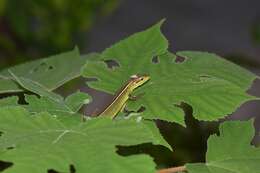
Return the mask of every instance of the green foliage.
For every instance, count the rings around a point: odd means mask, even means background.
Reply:
[[[246,91],[256,76],[236,65],[221,58],[214,54],[191,51],[182,51],[175,54],[168,52],[168,42],[162,34],[160,30],[161,22],[147,30],[133,35],[119,42],[102,52],[98,61],[88,61],[83,70],[84,77],[95,77],[99,81],[88,83],[91,87],[114,94],[130,77],[132,74],[147,74],[151,77],[150,81],[135,92],[134,94],[146,93],[138,101],[129,101],[127,106],[131,110],[137,110],[142,104],[146,109],[143,114],[144,118],[155,119],[160,119],[177,122],[184,125],[184,118],[182,110],[179,105],[183,102],[190,104],[193,108],[195,117],[201,120],[215,120],[223,117],[228,114],[230,114],[245,101],[254,99],[254,97],[247,94]],[[105,61],[114,60],[119,63],[119,67],[107,68]],[[158,60],[158,63],[151,62],[155,56]]]
[[[60,100],[56,100],[50,97],[46,96],[38,97],[34,95],[25,95],[24,98],[27,104],[25,105],[19,105],[26,109],[32,114],[35,114],[43,112],[47,112],[52,114],[63,123],[70,125],[78,124],[79,122],[83,120],[83,115],[77,112],[82,108],[82,106],[91,102],[91,99],[89,95],[85,93],[80,92],[75,92],[64,99],[59,94],[55,96],[59,96]],[[4,108],[5,107],[14,107],[19,106],[18,102],[18,98],[14,96],[10,97],[4,98],[0,100],[0,107]],[[49,92],[51,93],[49,94],[55,94],[53,93]]]
[[[0,17],[3,13],[6,5],[6,1],[5,0],[1,0],[0,3]]]
[[[215,135],[211,136],[208,140],[208,148],[206,156],[206,163],[200,163],[188,164],[187,167],[189,173],[250,173],[259,173],[260,169],[260,148],[257,148],[250,145],[252,138],[254,135],[254,130],[252,125],[252,121],[242,122],[236,121],[234,122],[226,122],[221,125],[220,130],[220,136]]]
[[[3,133],[0,139],[0,145],[1,155],[1,160],[15,162],[13,166],[4,172],[18,172],[22,173],[28,172],[41,173],[51,169],[62,172],[69,172],[69,165],[73,165],[77,172],[84,172],[86,171],[96,173],[105,171],[113,173],[116,172],[131,172],[135,169],[135,172],[154,172],[155,166],[151,159],[147,156],[141,155],[137,156],[125,157],[120,156],[115,153],[115,145],[133,145],[148,142],[153,142],[156,144],[161,144],[161,138],[157,139],[150,130],[147,126],[145,121],[137,122],[133,120],[114,121],[106,118],[97,118],[83,122],[71,127],[68,127],[53,116],[47,113],[38,114],[30,117],[30,113],[18,107],[6,108],[0,110],[0,131]],[[130,166],[133,169],[125,169]]]
[[[28,104],[29,102],[29,105],[27,105],[24,107],[30,110],[30,111],[34,113],[37,112],[48,112],[58,114],[59,112],[63,113],[72,114],[77,113],[84,104],[88,104],[89,103],[91,99],[90,98],[87,94],[79,92],[76,92],[69,96],[64,100],[54,100],[45,96],[38,98],[36,96],[32,95],[26,95],[25,99]]]
[[[86,61],[86,56],[81,57],[77,48],[72,51],[68,52],[46,58],[26,63],[9,68],[4,70],[0,72],[0,83],[1,81],[0,89],[0,93],[4,93],[19,92],[24,90],[13,81],[13,77],[10,72],[22,79],[29,80],[40,85],[49,91],[53,90],[57,88],[67,82],[75,78],[80,76],[80,68],[84,65]],[[93,55],[89,54],[87,57],[91,57]]]
[[[90,29],[97,17],[106,15],[110,13],[117,7],[118,1],[116,0],[76,0],[72,1],[64,0],[53,0],[49,1],[43,0],[26,0],[26,2],[22,1],[12,0],[4,1],[6,0],[0,0],[0,10],[2,11],[3,19],[7,22],[7,27],[13,35],[8,38],[11,43],[8,47],[5,42],[0,42],[1,47],[5,45],[5,47],[10,48],[14,47],[13,51],[17,51],[16,57],[20,54],[25,55],[23,54],[31,55],[32,50],[40,55],[52,52],[56,52],[58,50],[66,50],[73,47],[76,43],[80,45],[80,47],[84,45],[85,41],[81,35]],[[25,45],[22,49],[20,43],[16,43],[17,39]],[[1,33],[1,37],[5,37]],[[13,52],[9,52],[12,56]]]
[[[8,97],[0,100],[0,107],[9,107],[18,106],[19,105],[18,102],[18,98],[15,96],[11,96],[13,97]]]
[[[175,53],[169,52],[167,40],[160,31],[162,21],[145,31],[132,35],[100,53],[95,53],[81,56],[77,49],[61,54],[15,66],[0,72],[0,171],[2,162],[9,162],[13,164],[2,172],[20,172],[18,173],[55,171],[70,173],[74,169],[78,172],[88,172],[93,173],[106,172],[117,173],[148,172],[156,172],[156,167],[160,167],[164,165],[155,165],[151,157],[143,154],[148,152],[147,143],[158,145],[164,148],[171,148],[162,136],[153,120],[158,119],[166,120],[184,125],[184,112],[188,115],[187,104],[191,106],[195,119],[210,121],[217,120],[235,111],[240,105],[249,100],[260,99],[246,93],[252,82],[257,76],[234,64],[223,59],[215,54],[193,51],[182,51]],[[208,139],[208,150],[206,156],[206,163],[186,163],[188,173],[249,173],[259,173],[260,149],[249,145],[253,135],[252,121],[246,122],[225,122],[220,126],[220,136],[214,135]],[[150,81],[136,89],[132,94],[137,95],[144,93],[140,99],[127,101],[127,110],[133,110],[128,117],[123,116],[114,120],[104,117],[85,117],[81,110],[82,106],[91,103],[92,99],[88,94],[77,91],[66,97],[62,96],[52,91],[81,76],[99,79],[88,84],[92,87],[113,94],[134,74],[146,74],[151,77]],[[117,151],[117,147],[125,149],[142,147],[135,153],[131,153],[127,156]],[[112,59],[120,65],[109,68],[107,63]],[[142,106],[146,107],[143,112],[134,112]],[[174,149],[172,154],[179,154]],[[179,136],[173,130],[173,135]]]

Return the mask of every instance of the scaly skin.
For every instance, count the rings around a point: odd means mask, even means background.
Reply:
[[[133,91],[133,90],[147,82],[150,78],[149,76],[145,75],[140,76],[134,75],[132,75],[130,80],[126,83],[126,85],[119,90],[115,95],[112,101],[99,115],[100,116],[107,116],[113,118],[117,115],[119,111],[123,109],[125,105],[127,100],[129,99],[130,95]]]

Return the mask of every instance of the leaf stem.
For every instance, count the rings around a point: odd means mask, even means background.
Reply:
[[[187,171],[185,166],[177,166],[179,167],[174,167],[163,169],[157,171],[157,173],[173,173],[182,172],[186,172]]]

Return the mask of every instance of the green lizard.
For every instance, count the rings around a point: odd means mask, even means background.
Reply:
[[[132,75],[130,79],[122,88],[117,91],[111,103],[106,107],[104,109],[98,116],[107,116],[113,118],[118,114],[118,112],[124,109],[126,102],[128,99],[132,99],[135,97],[131,96],[131,94],[133,91],[133,90],[147,82],[150,78],[148,75],[139,75],[141,76],[136,75]]]

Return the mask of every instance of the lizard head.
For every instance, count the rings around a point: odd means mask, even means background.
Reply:
[[[134,88],[136,88],[142,85],[147,82],[150,78],[150,76],[146,75],[132,75],[131,78]]]

